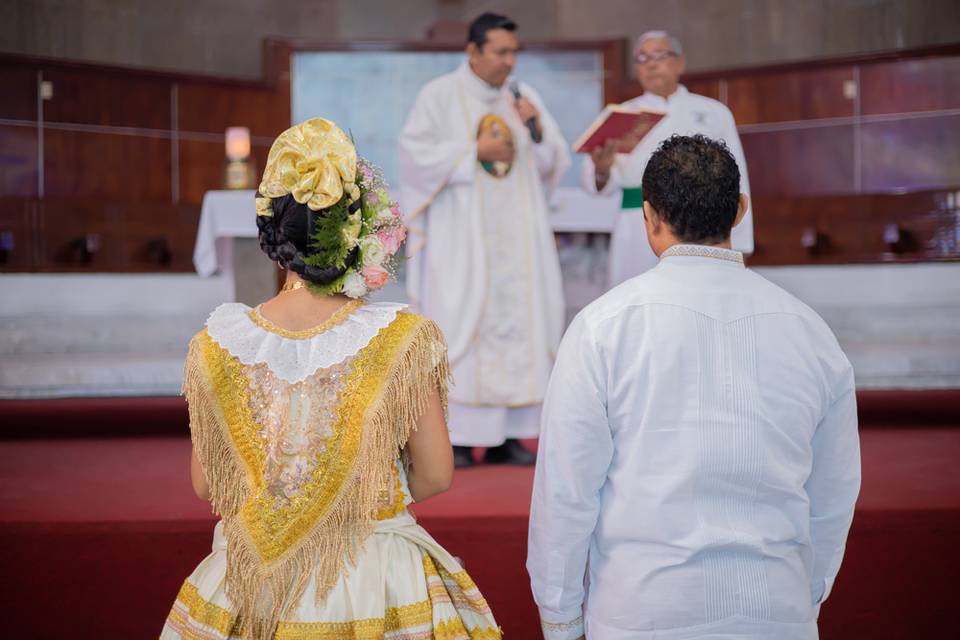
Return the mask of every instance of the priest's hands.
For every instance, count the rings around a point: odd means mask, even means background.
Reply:
[[[477,141],[477,159],[481,162],[511,162],[514,157],[514,148],[511,140],[501,134],[498,128],[494,127],[486,127],[479,133]]]
[[[531,131],[532,138],[535,143],[539,143],[542,138],[542,130],[539,118],[539,112],[535,105],[523,96],[521,96],[515,100],[514,105],[518,115],[523,123],[529,128],[530,126],[529,122],[532,120],[535,132]]]
[[[522,122],[526,123],[531,118],[535,120],[538,130],[539,128],[539,112],[535,106],[526,97],[522,96],[513,103]]]
[[[595,170],[595,181],[597,190],[600,191],[604,188],[609,180],[611,170],[615,160],[616,153],[616,149],[619,143],[618,139],[609,139],[601,146],[597,146],[592,150],[591,155]]]

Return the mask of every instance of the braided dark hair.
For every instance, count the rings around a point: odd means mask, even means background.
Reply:
[[[356,264],[359,254],[357,247],[353,247],[346,255],[342,265],[332,264],[320,265],[310,264],[309,258],[317,248],[311,239],[314,235],[314,228],[324,215],[326,210],[315,212],[305,205],[297,202],[291,193],[271,200],[272,216],[257,215],[257,223],[260,247],[272,261],[278,262],[279,267],[293,271],[306,281],[318,285],[328,285],[345,274],[347,270]]]

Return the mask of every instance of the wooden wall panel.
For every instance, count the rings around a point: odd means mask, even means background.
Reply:
[[[223,140],[215,141],[181,140],[179,144],[180,154],[180,201],[184,203],[200,204],[206,191],[224,188],[224,173],[225,153]],[[251,151],[255,176],[253,188],[258,185],[265,165],[269,147],[265,145],[251,145]]]
[[[38,197],[38,130],[34,127],[0,125],[0,196],[27,197]]]
[[[178,144],[180,162],[179,173],[180,185],[179,189],[180,202],[195,204],[201,204],[205,191],[223,188],[225,155],[223,142],[210,142],[181,139]]]
[[[259,179],[271,139],[290,124],[290,52],[300,50],[345,50],[344,44],[275,43],[265,48],[266,81],[258,83],[0,55],[0,79],[5,89],[0,105],[0,198],[0,233],[11,228],[15,237],[34,231],[34,240],[15,244],[30,250],[33,255],[16,254],[17,264],[0,270],[157,271],[192,270],[192,250],[199,207],[205,192],[222,187],[224,159],[223,132],[229,126],[248,126],[254,137],[253,151]],[[756,68],[691,74],[683,80],[691,91],[728,102],[741,128],[755,202],[757,251],[753,264],[793,264],[960,259],[957,210],[946,205],[946,188],[960,188],[960,117],[956,113],[903,117],[885,114],[960,109],[960,46],[922,52],[902,52]],[[627,74],[622,42],[604,43],[606,101],[621,101],[639,94],[640,88]],[[38,187],[37,79],[40,72],[53,83],[53,99],[44,103],[44,151],[45,195]],[[418,44],[377,42],[345,49],[418,50]],[[813,251],[800,243],[813,232],[827,236],[830,243]],[[933,188],[941,190],[895,196],[877,192]],[[855,69],[859,69],[859,102],[850,98]],[[890,229],[902,230],[903,241],[889,245]],[[174,126],[178,127],[177,158],[171,157]],[[863,120],[857,120],[854,108],[861,103]],[[83,254],[89,239],[97,250]]]
[[[607,41],[603,48],[603,63],[604,69],[603,96],[604,104],[615,103],[624,100],[620,97],[621,91],[622,79],[627,74],[626,55],[627,44],[624,40]]]
[[[37,74],[36,70],[7,62],[0,61],[0,84],[3,88],[0,103],[0,118],[23,120],[37,120],[37,101],[38,97]]]
[[[285,94],[280,86],[273,91],[255,88],[222,86],[215,84],[183,83],[178,86],[179,129],[186,132],[202,132],[223,134],[229,126],[245,126],[250,128],[251,135],[273,138],[290,126],[290,98],[288,83]]]
[[[741,133],[741,139],[747,160],[751,191],[754,196],[809,195],[835,193],[848,193],[854,190],[853,135],[852,124],[814,128],[750,133]]]
[[[120,222],[123,238],[121,259],[123,270],[130,271],[189,272],[194,270],[192,258],[199,220],[200,209],[197,205],[139,204],[135,205],[114,205],[117,217]]]
[[[705,96],[720,101],[722,97],[720,87],[722,81],[713,79],[711,80],[700,80],[682,81],[690,92]]]
[[[885,224],[896,223],[909,234],[902,248],[918,259],[935,258],[960,258],[960,194],[955,190],[940,190],[886,195],[872,195],[869,199],[869,219]]]
[[[106,272],[193,272],[192,256],[199,220],[200,206],[157,203],[110,202],[98,199],[0,199],[0,272],[33,271]],[[4,252],[5,233],[13,233],[14,247],[13,252]]]
[[[47,129],[44,135],[44,163],[46,196],[54,198],[78,197],[95,197],[119,201],[171,201],[172,182],[171,175],[171,144],[169,139],[152,137],[67,131]]]
[[[881,260],[922,260],[940,256],[945,257],[960,258],[955,240],[951,251],[947,246],[938,246],[938,237],[950,223],[944,213],[935,209],[918,210],[910,206],[910,202],[898,202],[899,196],[891,195],[884,199],[873,196],[865,198],[857,230],[863,242],[862,257],[868,258],[880,256]],[[954,238],[960,229],[954,213],[951,227]],[[896,226],[895,236],[889,236],[892,224]],[[891,242],[893,237],[899,238],[896,242]]]
[[[770,197],[758,196],[754,198],[755,224],[755,253],[749,258],[750,265],[799,264],[826,264],[851,261],[852,257],[862,256],[863,250],[860,233],[849,233],[858,226],[859,213],[855,196],[823,197]],[[804,246],[802,241],[805,233],[821,233],[827,240],[827,245],[818,251]]]
[[[33,230],[35,202],[21,199],[12,199],[2,198],[0,202],[0,271],[31,271],[34,266],[34,247],[36,240],[36,235]]]
[[[727,79],[727,104],[730,108],[738,125],[850,116],[854,114],[854,100],[844,96],[844,83],[853,80],[854,75],[853,66],[835,68],[735,76]]]
[[[44,102],[44,120],[51,122],[74,123],[169,130],[171,124],[171,81],[137,76],[133,74],[98,70],[44,68],[42,77],[53,84],[53,98]]]
[[[253,188],[257,188],[263,175],[263,170],[266,165],[270,147],[267,145],[254,145],[251,149],[251,160],[254,164],[254,184]]]
[[[951,186],[960,187],[960,115],[934,117],[884,122],[869,122],[862,125],[861,134],[863,190],[867,192],[885,192],[895,190],[921,190]]]
[[[910,112],[960,108],[960,56],[947,56],[866,64],[860,70],[861,86],[861,107],[863,115]]]
[[[72,199],[64,200],[46,199],[39,202],[37,214],[37,228],[39,240],[36,261],[37,271],[118,271],[122,264],[122,231],[116,211],[112,210],[101,201]]]
[[[833,196],[789,197],[756,197],[754,203],[762,224],[755,229],[756,251],[749,261],[753,265],[798,264],[828,264],[946,260],[960,260],[960,222],[957,217],[957,209],[949,204],[948,191],[934,190],[904,194],[853,194]],[[826,242],[816,247],[805,247],[801,240],[805,234],[822,234]]]

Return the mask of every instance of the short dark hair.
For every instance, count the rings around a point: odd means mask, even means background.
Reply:
[[[661,143],[648,162],[642,180],[643,199],[650,203],[680,240],[693,243],[716,243],[729,238],[738,211],[740,188],[740,172],[735,160],[724,142],[698,134],[693,136],[674,135]]]
[[[517,30],[517,25],[513,20],[506,16],[490,12],[485,12],[472,21],[469,27],[467,42],[476,44],[478,48],[482,48],[487,40],[487,33],[492,30],[502,29],[507,31],[514,32]]]

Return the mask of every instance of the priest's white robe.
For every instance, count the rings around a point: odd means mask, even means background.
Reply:
[[[649,158],[662,141],[675,134],[686,135],[701,134],[726,143],[737,163],[741,176],[741,192],[751,195],[745,158],[732,113],[723,103],[691,92],[681,85],[668,99],[649,92],[620,105],[626,108],[648,108],[663,111],[667,114],[629,154],[618,154],[609,179],[601,193],[608,194],[627,188],[639,188]],[[608,284],[612,287],[655,266],[658,259],[649,247],[641,208],[621,208],[611,240],[608,271]],[[752,212],[752,203],[741,223],[734,228],[731,238],[733,249],[749,254],[754,251]],[[582,165],[582,185],[588,192],[597,194],[594,165],[588,155]]]
[[[816,640],[819,605],[827,598],[840,566],[860,484],[860,459],[853,369],[829,328],[815,312],[783,290],[743,266],[740,252],[682,244],[667,251],[655,268],[613,289],[580,312],[564,336],[545,401],[532,501],[527,564],[547,640],[574,640],[585,632],[591,640],[678,640],[734,638],[741,640]]]
[[[464,63],[456,71],[433,80],[421,90],[400,137],[400,201],[410,230],[407,245],[407,290],[412,306],[438,323],[447,338],[455,383],[450,394],[450,427],[453,444],[471,446],[496,446],[507,438],[536,436],[539,430],[539,407],[563,329],[564,305],[558,257],[548,218],[548,195],[570,164],[568,145],[534,89],[520,82],[520,92],[539,109],[543,142],[535,145],[515,110],[508,84],[498,88],[486,84]],[[489,175],[476,159],[478,124],[486,114],[502,116],[512,132],[516,153],[511,171],[502,179]]]

